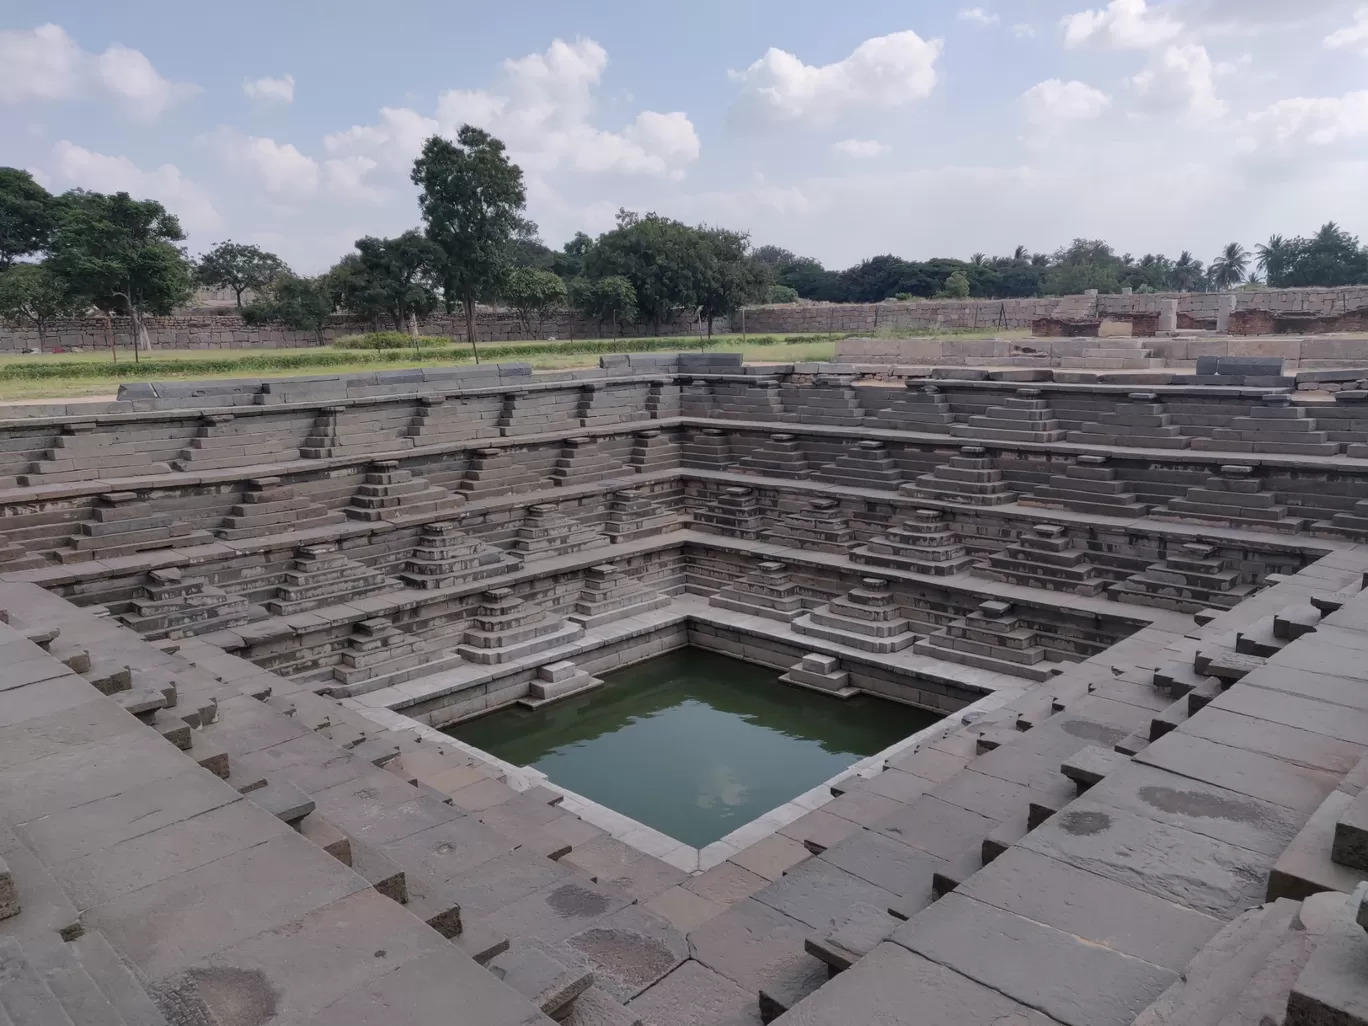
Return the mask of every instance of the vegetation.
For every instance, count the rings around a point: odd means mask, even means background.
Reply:
[[[454,345],[453,340],[445,337],[416,337],[400,331],[385,331],[346,336],[337,339],[331,344],[334,349],[383,351],[415,348],[428,348]]]
[[[428,139],[414,165],[411,178],[420,189],[419,204],[428,238],[440,253],[440,264],[435,269],[442,288],[448,313],[454,312],[454,302],[459,300],[465,311],[468,338],[477,361],[474,309],[476,300],[498,290],[510,266],[509,254],[516,240],[534,234],[522,215],[526,200],[522,171],[506,157],[504,144],[482,130],[466,124],[459,131],[456,143],[436,135]]]
[[[64,283],[47,266],[40,264],[17,264],[0,274],[0,318],[15,323],[31,323],[38,333],[40,350],[43,346],[49,322],[54,318],[71,315],[78,310]]]
[[[277,322],[290,329],[313,332],[319,345],[323,342],[322,332],[334,310],[336,303],[334,292],[335,280],[328,276],[300,277],[287,272],[278,277],[259,293],[253,303],[243,309],[242,314],[248,324]]]
[[[55,224],[54,198],[26,171],[8,167],[0,167],[0,271],[6,270],[19,258],[45,251]]]
[[[502,298],[518,313],[524,332],[541,337],[544,317],[549,313],[566,307],[568,295],[565,282],[552,271],[525,267],[512,270],[506,277],[501,289]],[[535,333],[531,323],[535,318],[536,324]]]
[[[197,281],[210,287],[231,289],[235,293],[236,305],[241,310],[243,293],[249,289],[255,292],[264,290],[289,270],[280,258],[253,245],[238,244],[228,240],[219,244],[202,256],[196,268]]]

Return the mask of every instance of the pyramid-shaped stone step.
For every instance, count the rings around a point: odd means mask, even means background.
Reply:
[[[1081,430],[1067,432],[1067,440],[1073,443],[1154,448],[1187,448],[1193,440],[1183,434],[1183,430],[1168,412],[1156,393],[1137,392],[1129,394],[1126,402],[1117,404],[1113,410],[1099,414],[1096,421],[1084,421]]]
[[[778,679],[783,683],[819,691],[841,698],[852,697],[860,691],[849,684],[850,673],[840,669],[840,660],[835,656],[809,652]]]
[[[802,509],[783,513],[775,527],[769,531],[768,540],[776,544],[841,554],[849,553],[857,541],[854,531],[838,499],[809,499]]]
[[[974,565],[974,573],[1016,585],[1070,591],[1083,596],[1092,596],[1102,593],[1107,583],[1090,561],[1087,552],[1076,549],[1066,527],[1054,524],[1037,524],[1019,537],[1016,543],[999,552],[992,553],[983,561]]]
[[[930,499],[974,505],[999,505],[1016,501],[1017,495],[1010,490],[986,449],[978,446],[965,446],[947,463],[939,466],[931,473],[918,476],[915,481],[899,486],[899,493],[918,499]]]
[[[395,672],[421,666],[434,655],[426,644],[394,626],[387,618],[375,617],[355,623],[339,664],[333,668],[333,677],[344,686],[346,696],[365,693],[355,687],[381,677],[392,677]]]
[[[1046,442],[1063,441],[1066,436],[1039,389],[1023,388],[1001,406],[988,407],[985,414],[971,416],[967,424],[951,424],[951,433],[958,437],[984,440]]]
[[[351,559],[338,550],[335,544],[322,543],[302,546],[296,551],[291,569],[285,573],[283,583],[278,586],[276,597],[264,603],[272,615],[289,615],[365,596],[386,589],[390,585],[383,574]]]
[[[717,428],[708,428],[696,431],[683,443],[681,455],[683,465],[703,469],[722,470],[728,468],[733,462],[728,435],[724,430]]]
[[[131,601],[131,610],[119,616],[120,621],[151,640],[182,638],[238,626],[252,620],[252,611],[245,598],[229,594],[199,578],[186,578],[180,568],[168,567],[150,571],[137,596]]]
[[[865,418],[865,426],[896,430],[942,434],[949,434],[954,418],[950,403],[939,387],[916,380],[909,380],[906,384],[906,395],[874,411],[873,415]]]
[[[675,468],[679,464],[681,457],[680,446],[670,437],[658,430],[635,432],[628,462],[632,469],[639,473],[648,473]]]
[[[159,510],[156,503],[133,492],[113,492],[100,495],[92,512],[92,519],[79,524],[77,531],[69,540],[69,548],[56,550],[58,561],[65,563],[122,556],[151,550],[205,544],[213,541],[212,535],[181,520],[173,513]]]
[[[578,393],[561,389],[549,390],[508,392],[504,395],[498,423],[501,434],[507,437],[522,435],[571,431],[582,426],[580,419],[580,397]]]
[[[190,421],[141,425],[121,425],[115,428],[93,422],[67,424],[54,439],[51,447],[18,478],[22,486],[169,473],[181,450],[194,435],[197,427]]]
[[[465,496],[454,494],[401,467],[397,461],[378,461],[371,464],[350,503],[343,511],[349,519],[365,521],[393,520],[413,516],[425,516],[441,511],[454,509],[465,501]]]
[[[668,597],[652,592],[611,562],[591,567],[585,571],[583,588],[574,605],[574,610],[567,618],[570,622],[588,628],[646,612],[669,604]]]
[[[559,701],[601,687],[604,681],[582,670],[570,661],[560,661],[539,668],[536,677],[529,684],[527,697],[517,703],[525,708],[536,709],[552,702]]]
[[[559,486],[572,486],[630,474],[632,470],[615,456],[604,450],[599,440],[587,437],[574,437],[565,440],[551,474],[553,483]]]
[[[875,566],[891,567],[934,576],[948,576],[968,572],[974,562],[940,510],[915,510],[912,515],[883,534],[852,550],[851,557],[853,561]]]
[[[603,531],[610,542],[617,544],[657,535],[673,529],[678,525],[678,516],[670,510],[660,508],[638,489],[624,489],[613,493],[609,498]]]
[[[492,589],[484,594],[457,651],[465,660],[486,665],[490,665],[513,661],[553,648],[572,643],[583,636],[584,628],[558,619],[514,596],[511,589]]]
[[[463,397],[425,396],[420,398],[408,431],[416,447],[500,437],[498,422],[502,402],[494,397]]]
[[[902,483],[902,472],[883,442],[875,440],[862,440],[847,448],[834,462],[821,466],[820,475],[823,479],[839,484],[857,487],[883,489],[897,488]]]
[[[744,473],[751,473],[763,476],[797,480],[809,478],[810,472],[806,458],[796,436],[782,433],[768,436],[767,440],[741,457],[737,469]]]
[[[1048,663],[1046,650],[1039,644],[1036,632],[1023,624],[1010,603],[993,600],[982,603],[975,611],[934,633],[914,646],[914,653],[1041,681],[1047,680],[1061,671]]]
[[[1342,444],[1331,440],[1327,431],[1318,430],[1317,422],[1306,407],[1293,405],[1291,397],[1285,394],[1263,396],[1259,405],[1252,407],[1248,417],[1233,417],[1229,426],[1212,428],[1210,438],[1195,438],[1192,445],[1193,449],[1247,452],[1263,452],[1296,455],[1332,456],[1339,453]]]
[[[228,412],[203,415],[194,437],[188,440],[171,465],[179,471],[217,469],[292,461],[300,459],[300,448],[308,428],[304,414],[238,417]]]
[[[221,539],[233,540],[270,534],[314,529],[344,522],[347,516],[340,510],[331,510],[276,476],[248,480],[239,502],[232,506],[222,525],[213,531]]]
[[[1126,483],[1117,479],[1115,470],[1107,465],[1107,457],[1084,455],[1076,458],[1074,463],[1066,467],[1063,474],[1051,476],[1048,484],[1037,487],[1031,496],[1021,498],[1023,503],[1064,507],[1075,512],[1096,515],[1127,517],[1140,517],[1148,513],[1149,505],[1138,501],[1136,494],[1127,488]]]
[[[313,427],[300,448],[300,457],[307,459],[322,459],[412,448],[414,441],[409,432],[413,407],[403,403],[377,403],[352,406],[333,406],[320,408]]]
[[[427,590],[467,583],[515,571],[523,565],[516,556],[471,537],[461,530],[459,521],[447,520],[425,525],[412,553],[399,576],[406,586]]]
[[[785,386],[780,392],[785,411],[784,419],[788,421],[824,425],[857,427],[863,424],[864,416],[852,377],[840,375],[818,375],[810,386],[794,385]]]
[[[593,527],[584,525],[563,513],[553,504],[534,504],[528,508],[526,517],[519,526],[512,542],[512,552],[524,559],[551,558],[608,544],[608,538]]]
[[[652,385],[645,383],[618,384],[607,386],[594,382],[585,382],[581,387],[578,413],[583,426],[627,423],[650,419],[652,414],[648,407],[653,393]],[[659,385],[654,390],[658,397]]]
[[[1201,486],[1195,486],[1188,489],[1185,497],[1171,499],[1167,506],[1154,510],[1151,515],[1166,519],[1178,519],[1220,523],[1235,527],[1247,527],[1259,530],[1295,533],[1301,530],[1305,523],[1302,519],[1288,516],[1288,506],[1279,503],[1276,494],[1263,492],[1253,467],[1240,465],[1224,465]]]
[[[692,509],[693,526],[702,531],[751,540],[760,539],[764,523],[757,495],[753,489],[739,486],[725,488],[701,506]]]
[[[800,587],[792,580],[785,564],[775,561],[764,561],[753,571],[725,586],[710,597],[709,604],[721,608],[790,623],[804,612]]]
[[[1231,609],[1254,592],[1254,585],[1241,582],[1239,571],[1228,569],[1213,546],[1193,541],[1176,547],[1164,559],[1141,572],[1111,586],[1107,596],[1121,601],[1193,613],[1209,608]]]
[[[792,624],[794,631],[849,647],[877,653],[890,653],[900,651],[913,645],[917,638],[908,619],[902,616],[900,604],[892,592],[889,582],[879,578],[865,578],[847,594],[794,620]]]
[[[513,454],[497,448],[474,449],[470,463],[457,487],[459,491],[469,498],[480,498],[512,492],[536,490],[548,486],[548,479],[515,458]]]

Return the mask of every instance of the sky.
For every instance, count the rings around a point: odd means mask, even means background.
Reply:
[[[229,7],[190,0],[0,0],[0,164],[27,168],[53,192],[75,187],[157,198],[181,218],[192,255],[228,238],[274,250],[302,274],[324,271],[364,235],[394,235],[420,222],[409,169],[425,137],[475,123],[502,138],[525,173],[529,212],[549,246],[610,229],[619,207],[733,228],[839,268],[886,251],[911,259],[1052,250],[1076,237],[1105,238],[1120,252],[1213,255],[1226,243],[1310,232],[1329,219],[1368,239],[1368,0],[978,0],[972,5],[888,0],[729,0],[475,4],[459,0],[239,0]]]

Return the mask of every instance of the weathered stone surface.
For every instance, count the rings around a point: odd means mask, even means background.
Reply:
[[[563,947],[594,974],[596,984],[620,1002],[626,1003],[677,968],[689,957],[690,951],[684,933],[664,920],[638,906],[629,906],[602,919],[563,942]]]
[[[760,1022],[755,993],[743,989],[699,962],[691,959],[685,962],[666,977],[628,1005],[628,1011],[655,1026],[754,1026]]]

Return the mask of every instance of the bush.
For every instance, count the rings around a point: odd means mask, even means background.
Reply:
[[[420,337],[416,340],[408,334],[400,331],[382,331],[341,337],[332,343],[333,348],[349,350],[370,350],[374,351],[411,349],[416,346],[424,348],[453,345],[453,340],[442,337]]]

